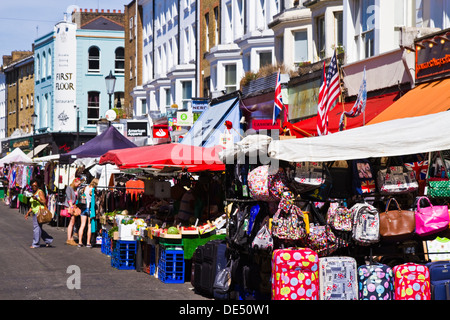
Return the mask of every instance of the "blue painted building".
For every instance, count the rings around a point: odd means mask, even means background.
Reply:
[[[59,153],[71,150],[97,134],[99,120],[105,119],[106,112],[111,108],[119,110],[123,104],[124,94],[124,51],[125,47],[124,38],[123,13],[117,12],[94,12],[85,10],[72,13],[72,22],[65,19],[55,25],[53,31],[35,40],[34,45],[35,71],[35,103],[37,144],[51,144],[51,153]],[[116,77],[114,91],[111,95],[111,103],[104,78],[111,73]]]

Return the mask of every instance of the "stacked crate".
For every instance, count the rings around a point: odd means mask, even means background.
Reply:
[[[111,265],[116,268],[120,270],[136,270],[136,259],[137,245],[137,241],[133,241],[117,240],[114,247],[111,258]]]
[[[184,283],[184,274],[185,270],[184,253],[182,239],[164,239],[160,241],[159,245],[160,251],[159,249],[158,272],[158,278],[164,283]]]
[[[110,256],[112,252],[112,248],[111,250],[112,245],[112,241],[107,232],[105,231],[107,230],[103,230],[102,235],[101,252],[106,255]]]

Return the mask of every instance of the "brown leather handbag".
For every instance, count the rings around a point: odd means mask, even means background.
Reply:
[[[380,213],[380,225],[379,229],[382,240],[386,240],[399,241],[404,240],[410,238],[414,235],[415,227],[415,215],[414,211],[404,210],[401,209],[395,198],[390,198],[386,206],[385,212]],[[389,205],[393,199],[397,206],[397,210],[389,210]]]

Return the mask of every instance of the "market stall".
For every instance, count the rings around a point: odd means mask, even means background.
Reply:
[[[177,144],[162,144],[131,149],[111,150],[100,157],[99,165],[114,164],[126,178],[121,183],[130,186],[130,190],[140,181],[142,190],[148,201],[138,205],[138,210],[131,216],[129,210],[123,210],[114,214],[106,213],[102,221],[112,240],[105,238],[105,242],[114,246],[123,241],[137,241],[135,256],[135,268],[157,276],[165,283],[183,282],[190,277],[189,267],[195,248],[212,240],[225,238],[225,219],[221,197],[222,179],[225,166],[218,158],[218,153],[222,148],[206,148]],[[169,272],[163,263],[165,254],[181,254],[179,263],[184,267],[177,268],[177,272]],[[136,184],[130,184],[132,175],[136,181]],[[173,276],[169,280],[168,273]],[[106,253],[109,248],[103,248]],[[115,249],[110,249],[112,255]],[[153,265],[150,260],[153,255]]]
[[[227,257],[241,270],[248,270],[244,275],[239,271],[232,275],[232,284],[227,293],[235,292],[242,298],[261,298],[284,299],[309,298],[304,295],[287,295],[298,286],[274,281],[279,275],[284,262],[294,266],[305,260],[291,258],[294,253],[301,257],[305,254],[326,269],[325,262],[351,276],[344,279],[351,289],[342,291],[322,290],[328,286],[339,288],[343,282],[326,283],[327,279],[337,279],[331,274],[317,274],[319,289],[310,299],[354,300],[368,298],[367,291],[358,291],[357,274],[361,268],[378,266],[391,270],[399,270],[407,264],[427,271],[433,262],[425,252],[429,241],[439,240],[437,245],[443,245],[442,237],[449,234],[448,194],[450,189],[448,184],[449,112],[431,115],[394,120],[314,138],[271,141],[267,149],[270,161],[263,163],[257,158],[248,157],[227,167],[227,199],[230,206],[227,244],[239,259]],[[430,221],[423,223],[422,209],[441,211],[442,222]],[[393,291],[385,292],[371,298],[394,299]],[[416,298],[429,299],[431,295],[429,291],[420,289]],[[228,150],[220,154],[222,160],[234,153]],[[278,253],[288,258],[287,262],[277,257]],[[446,185],[436,191],[436,185]],[[338,257],[346,257],[345,264]],[[285,248],[307,248],[301,250]],[[302,272],[301,263],[297,269]],[[392,221],[399,223],[395,227]]]

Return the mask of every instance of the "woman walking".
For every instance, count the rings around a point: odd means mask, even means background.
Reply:
[[[42,224],[38,223],[37,218],[37,214],[40,209],[44,209],[46,205],[46,201],[44,192],[40,188],[39,190],[38,184],[36,180],[32,180],[31,185],[33,192],[33,194],[30,200],[30,208],[25,215],[26,220],[31,213],[33,221],[33,240],[32,244],[30,248],[37,248],[41,246],[39,244],[41,236],[47,247],[51,246],[53,239],[46,231],[42,229]]]

